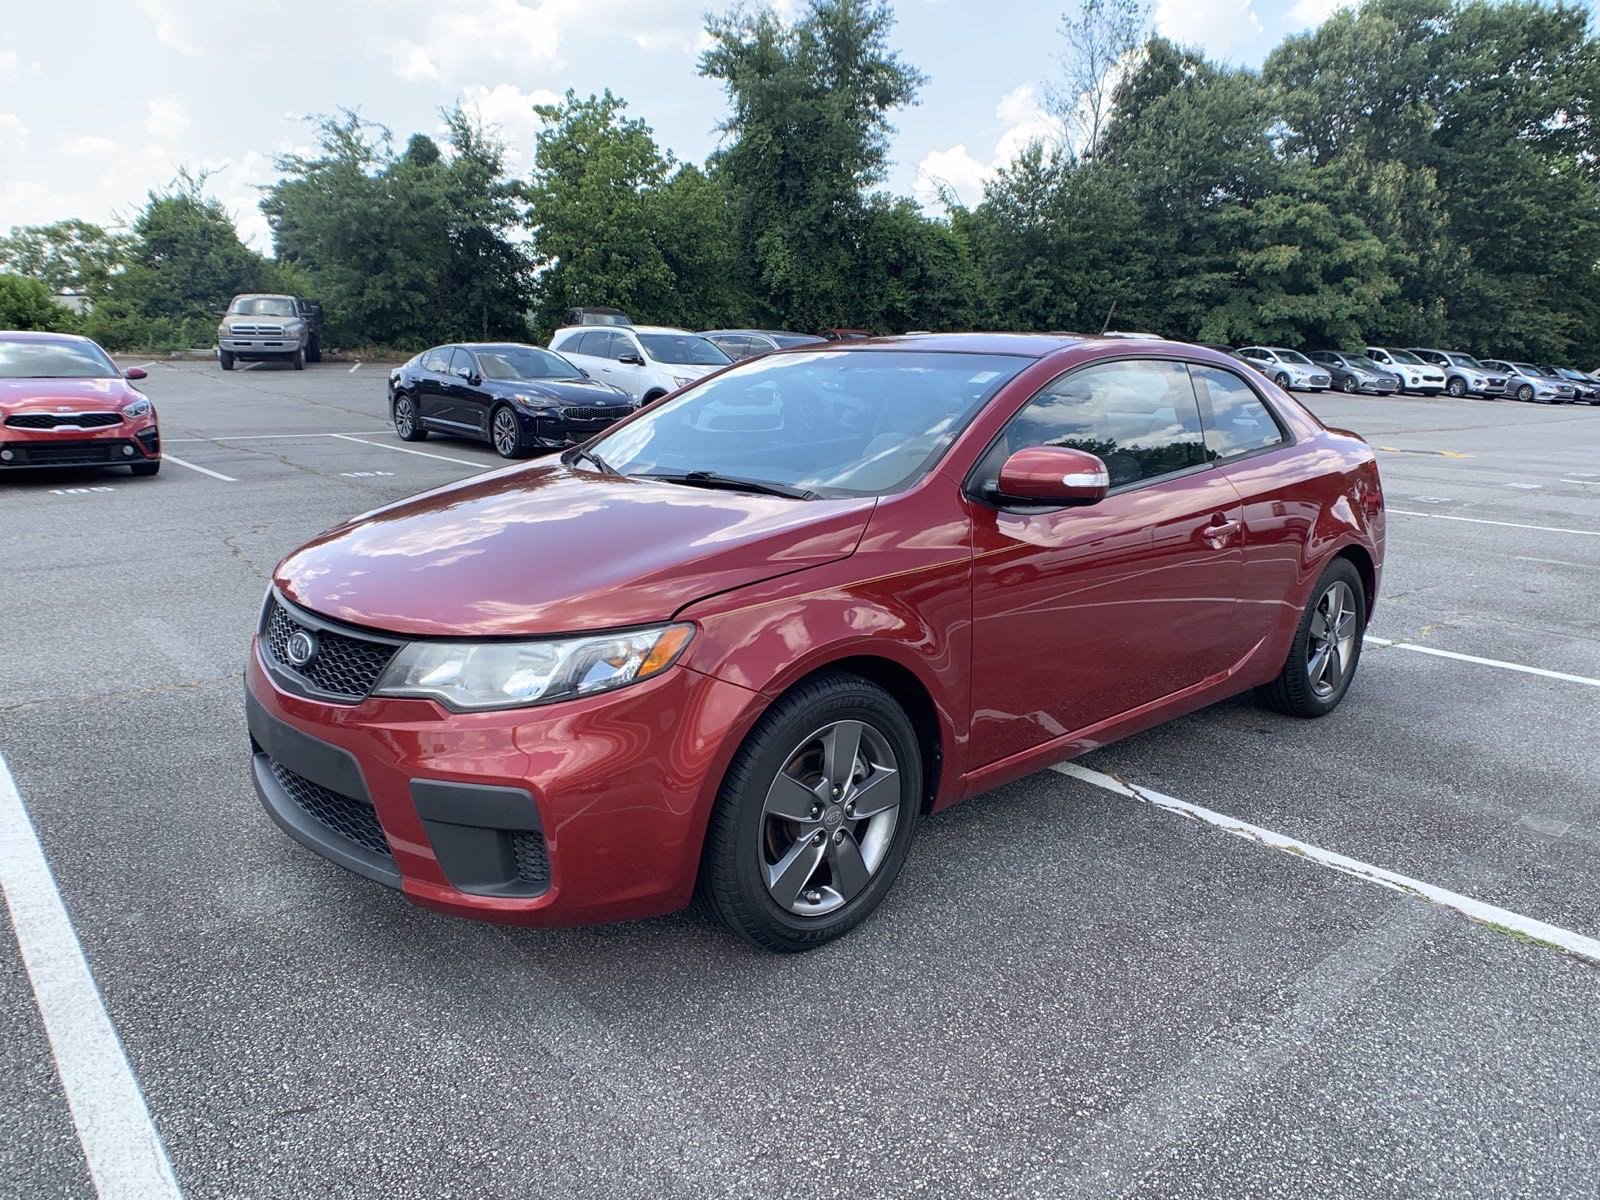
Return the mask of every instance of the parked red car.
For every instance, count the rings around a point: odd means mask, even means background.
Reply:
[[[153,475],[159,472],[161,453],[157,416],[150,399],[129,383],[145,378],[145,371],[136,367],[121,372],[102,348],[86,337],[38,332],[0,332],[0,476],[16,469],[127,465],[135,475]]]
[[[939,335],[789,350],[734,365],[644,410],[556,462],[482,475],[367,514],[320,535],[277,567],[249,662],[247,707],[257,790],[278,824],[312,849],[435,910],[513,924],[556,925],[637,917],[682,907],[698,887],[732,930],[772,950],[804,950],[845,932],[875,908],[898,874],[921,815],[1251,687],[1281,712],[1320,717],[1347,693],[1381,576],[1385,516],[1375,455],[1356,435],[1333,430],[1239,360],[1187,344],[1011,335]],[[771,405],[775,428],[719,432],[703,408]]]

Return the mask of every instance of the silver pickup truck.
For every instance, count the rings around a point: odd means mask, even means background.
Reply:
[[[236,361],[286,360],[298,371],[307,363],[321,361],[322,309],[316,302],[279,294],[242,294],[232,299],[217,329],[218,362],[224,371],[233,370]]]

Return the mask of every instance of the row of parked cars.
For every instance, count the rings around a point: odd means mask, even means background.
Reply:
[[[1587,375],[1569,368],[1502,359],[1478,359],[1463,352],[1426,348],[1367,347],[1362,351],[1315,350],[1305,353],[1282,347],[1249,346],[1241,348],[1213,347],[1237,356],[1286,389],[1321,391],[1336,388],[1351,394],[1390,395],[1398,393],[1509,398],[1531,402],[1600,404],[1600,375]]]

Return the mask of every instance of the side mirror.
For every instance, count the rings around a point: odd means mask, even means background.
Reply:
[[[644,366],[644,360],[640,355],[630,352],[626,352],[619,356],[617,361],[623,365],[640,366]]]
[[[481,385],[483,378],[480,374],[473,372],[467,375],[466,379],[469,385],[475,387]]]
[[[134,366],[126,369],[123,373],[124,378],[131,381],[137,381],[147,378],[147,373],[144,369]]]
[[[1068,447],[1041,446],[1022,449],[1012,454],[1004,463],[994,490],[998,499],[1024,504],[1059,507],[1093,505],[1104,498],[1109,488],[1109,474],[1106,464],[1096,455]]]
[[[587,378],[592,378],[589,372],[585,369],[579,367],[579,372],[582,377]]]

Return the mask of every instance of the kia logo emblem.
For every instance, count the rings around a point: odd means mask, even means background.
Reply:
[[[285,655],[289,663],[296,667],[305,667],[317,654],[317,643],[310,633],[300,629],[291,635],[285,644]]]

